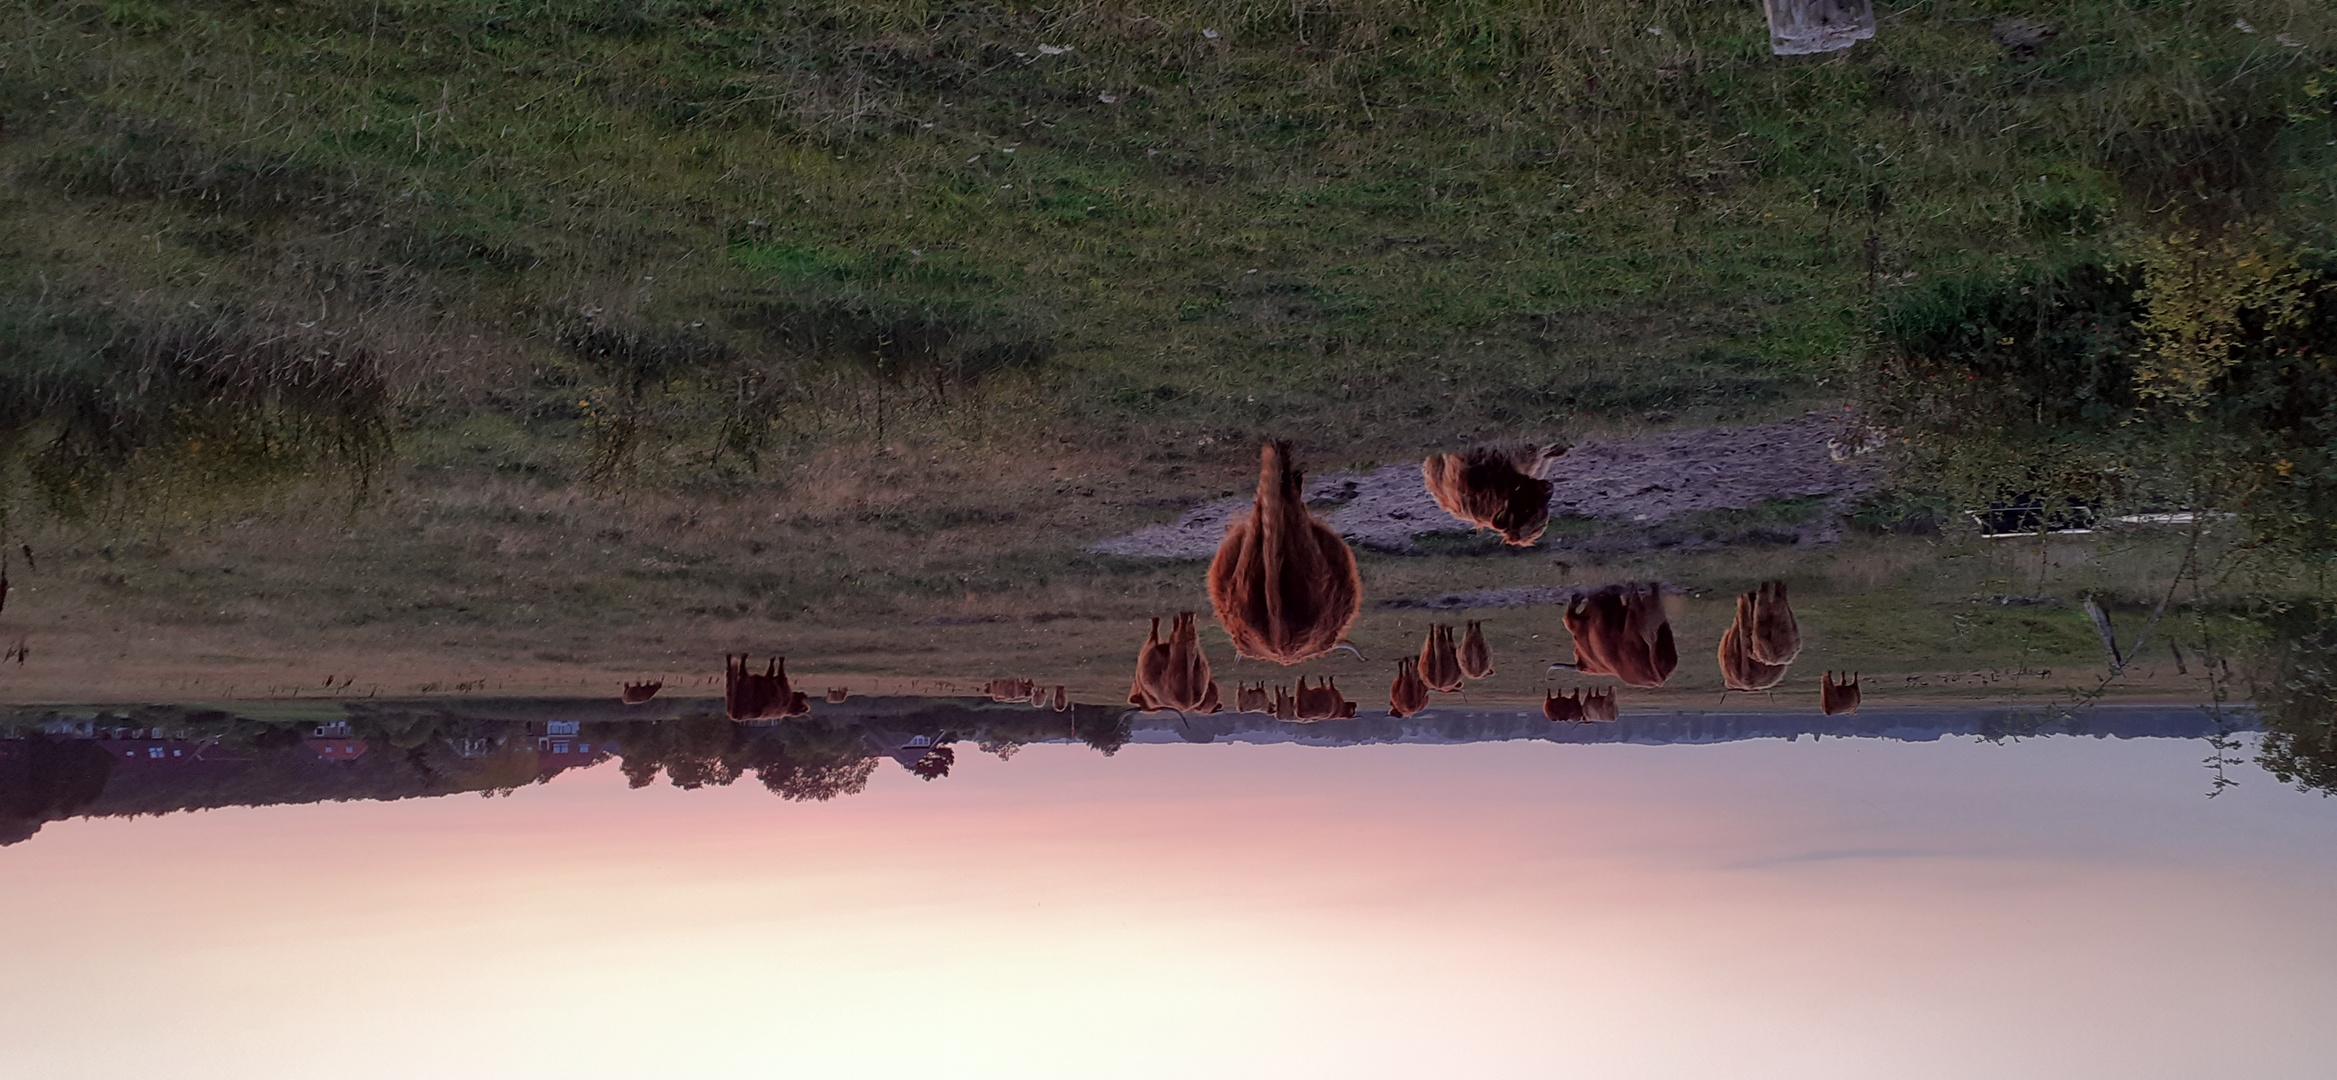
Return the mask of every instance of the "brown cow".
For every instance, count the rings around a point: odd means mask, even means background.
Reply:
[[[1728,691],[1762,691],[1773,687],[1785,677],[1789,665],[1766,663],[1753,657],[1751,647],[1758,637],[1756,626],[1757,613],[1756,594],[1750,593],[1738,596],[1735,620],[1721,638],[1716,657]]]
[[[1246,684],[1237,682],[1237,711],[1241,713],[1271,714],[1274,709],[1265,684],[1262,680],[1254,688]]]
[[[1338,689],[1333,678],[1325,678],[1315,687],[1309,688],[1303,675],[1298,681],[1295,700],[1295,719],[1301,723],[1354,718],[1358,713],[1358,705],[1344,696]]]
[[[1581,702],[1585,721],[1590,722],[1615,722],[1619,717],[1619,708],[1612,688],[1603,688],[1586,692]]]
[[[1418,660],[1407,657],[1398,660],[1396,676],[1390,690],[1390,716],[1410,717],[1424,710],[1429,702],[1429,688],[1420,673]]]
[[[1424,640],[1418,664],[1420,677],[1430,689],[1440,692],[1455,692],[1460,689],[1463,677],[1450,625],[1432,624]]]
[[[627,683],[622,686],[620,700],[623,705],[637,705],[646,703],[654,698],[662,688],[662,681],[648,681],[636,683]]]
[[[1461,645],[1458,658],[1462,674],[1469,679],[1483,679],[1494,675],[1493,663],[1480,621],[1471,620],[1466,623],[1466,633]]]
[[[1297,700],[1288,686],[1276,685],[1273,690],[1273,700],[1269,711],[1278,720],[1288,722],[1297,721]]]
[[[1546,718],[1553,722],[1585,722],[1585,716],[1581,698],[1581,692],[1578,688],[1569,696],[1559,696],[1546,689],[1543,711]]]
[[[1746,651],[1753,660],[1767,665],[1790,665],[1802,649],[1798,626],[1787,599],[1787,586],[1782,580],[1762,583],[1755,594],[1748,594],[1753,600],[1752,617]]]
[[[1180,712],[1217,713],[1223,709],[1208,659],[1198,640],[1196,614],[1184,611],[1175,617],[1169,639],[1164,643],[1159,636],[1158,618],[1154,618],[1148,640],[1140,649],[1136,673],[1128,703],[1145,711],[1172,710]]]
[[[835,704],[845,703],[849,698],[849,688],[837,687],[832,687],[827,689],[825,698],[828,703]]]
[[[1844,682],[1836,683],[1833,672],[1829,671],[1823,675],[1821,687],[1821,707],[1824,715],[1833,715],[1856,712],[1861,702],[1861,693],[1859,678],[1856,674],[1850,674]]]
[[[1025,679],[993,679],[987,684],[986,690],[992,701],[1000,703],[1027,703],[1037,690],[1032,681]]]
[[[1422,469],[1426,490],[1440,507],[1459,521],[1500,533],[1507,545],[1532,546],[1546,530],[1553,485],[1540,477],[1548,463],[1565,452],[1565,448],[1512,444],[1474,448],[1463,454],[1434,455],[1424,461]]]
[[[747,670],[745,653],[733,658],[726,655],[726,713],[733,721],[794,718],[810,713],[807,695],[793,690],[785,673],[783,658],[772,658],[764,674],[754,674]]]
[[[1574,663],[1556,663],[1553,668],[1572,667],[1584,675],[1615,677],[1629,685],[1646,688],[1662,687],[1677,667],[1678,658],[1675,641],[1662,606],[1660,583],[1630,582],[1574,597],[1564,616],[1565,625],[1573,639],[1576,657]]]
[[[1319,658],[1341,647],[1352,649],[1345,636],[1361,609],[1362,585],[1355,556],[1340,536],[1305,506],[1302,476],[1288,442],[1276,441],[1263,447],[1253,513],[1231,524],[1209,570],[1208,587],[1216,617],[1232,638],[1237,656],[1269,660],[1288,666]]]
[[[1066,712],[1070,710],[1072,704],[1069,698],[1067,686],[1059,684],[1053,690],[1051,702],[1052,710],[1058,712]]]

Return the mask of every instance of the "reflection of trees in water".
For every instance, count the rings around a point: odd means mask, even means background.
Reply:
[[[526,721],[459,715],[452,710],[479,706],[353,705],[351,718],[336,723],[267,721],[216,711],[160,706],[118,710],[77,720],[46,713],[0,720],[0,845],[31,837],[45,822],[71,816],[145,815],[200,808],[360,799],[389,800],[469,792],[500,795],[614,758],[632,787],[648,786],[661,776],[680,788],[723,787],[751,775],[773,794],[792,801],[821,801],[862,792],[887,758],[924,780],[946,777],[957,759],[950,743],[969,737],[997,750],[1071,735],[1068,724],[1088,713],[1090,741],[1109,752],[1131,736],[1126,723],[1091,724],[1109,711],[1092,707],[1066,714],[936,703],[906,710],[775,723],[736,723],[716,714],[664,720]],[[542,703],[518,703],[522,712],[538,712]]]
[[[865,745],[857,727],[833,727],[817,723],[750,725],[708,716],[669,721],[636,722],[616,721],[585,725],[579,737],[615,746],[621,769],[633,789],[648,786],[662,773],[673,786],[688,789],[726,786],[751,773],[773,794],[796,801],[822,801],[863,791],[879,761]]]
[[[2323,605],[2297,607],[2276,613],[2264,621],[2271,637],[2256,692],[2263,730],[2257,761],[2270,775],[2301,790],[2319,790],[2323,795],[2337,794],[2337,609]]]
[[[68,815],[96,800],[104,790],[113,766],[112,756],[88,741],[38,737],[0,742],[0,846],[30,837],[44,822]]]
[[[1072,729],[1074,738],[1110,757],[1134,738],[1133,724],[1125,714],[1119,715],[1085,715],[1074,718]]]

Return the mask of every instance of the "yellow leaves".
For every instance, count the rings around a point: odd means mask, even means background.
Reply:
[[[2230,236],[2209,240],[2194,232],[2142,241],[2139,253],[2144,282],[2136,297],[2147,306],[2147,314],[2136,326],[2142,333],[2142,348],[2134,374],[2135,391],[2142,400],[2180,407],[2193,416],[2209,398],[2211,386],[2235,365],[2234,340],[2245,330],[2243,315],[2256,314],[2266,328],[2288,324],[2301,316],[2308,277],[2291,252],[2276,246],[2242,247]]]
[[[2288,477],[2292,475],[2295,467],[2293,461],[2284,458],[2273,466],[2275,470],[2281,477]]]

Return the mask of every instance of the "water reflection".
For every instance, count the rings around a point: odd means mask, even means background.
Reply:
[[[960,701],[866,698],[808,721],[738,723],[718,714],[716,702],[681,700],[631,707],[612,702],[535,700],[350,704],[341,719],[286,722],[213,710],[157,707],[87,716],[16,716],[0,741],[0,842],[16,843],[59,819],[152,814],[218,807],[418,798],[464,793],[505,794],[610,761],[632,786],[723,787],[750,777],[784,800],[822,801],[860,793],[885,761],[926,781],[947,777],[966,743],[1004,759],[1032,743],[1081,742],[1108,755],[1133,741],[1296,743],[1326,747],[1399,743],[1543,742],[1669,744],[1835,736],[1926,742],[1959,735],[1995,739],[2061,736],[2204,739],[2251,728],[2245,717],[2215,717],[2189,707],[2103,707],[2087,710],[1886,709],[1855,716],[1738,712],[1673,712],[1618,715],[1611,691],[1551,696],[1542,715],[1512,710],[1435,713],[1422,718],[1363,717],[1332,681],[1300,679],[1295,688],[1276,688],[1273,712],[1146,716],[1103,706],[1075,705],[1065,714]],[[2284,763],[2310,762],[2304,779],[2326,782],[2326,745],[2295,738],[2293,725],[2266,734]],[[664,711],[658,719],[635,719],[644,708]]]

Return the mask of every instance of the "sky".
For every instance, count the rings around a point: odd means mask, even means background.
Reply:
[[[819,805],[780,801],[749,779],[730,789],[631,789],[606,765],[506,796],[229,809],[129,820],[65,820],[0,853],[0,1077],[1204,1077],[1991,1078],[2320,1077],[2337,1045],[2337,921],[2325,917],[2337,876],[2337,802],[2284,789],[2254,771],[2212,801],[2197,742],[2055,738],[2014,743],[1761,740],[1695,747],[1494,743],[1447,746],[1132,745],[1108,760],[1082,746],[1031,745],[1006,763],[962,747],[952,776],[927,784],[887,764],[867,793]]]

